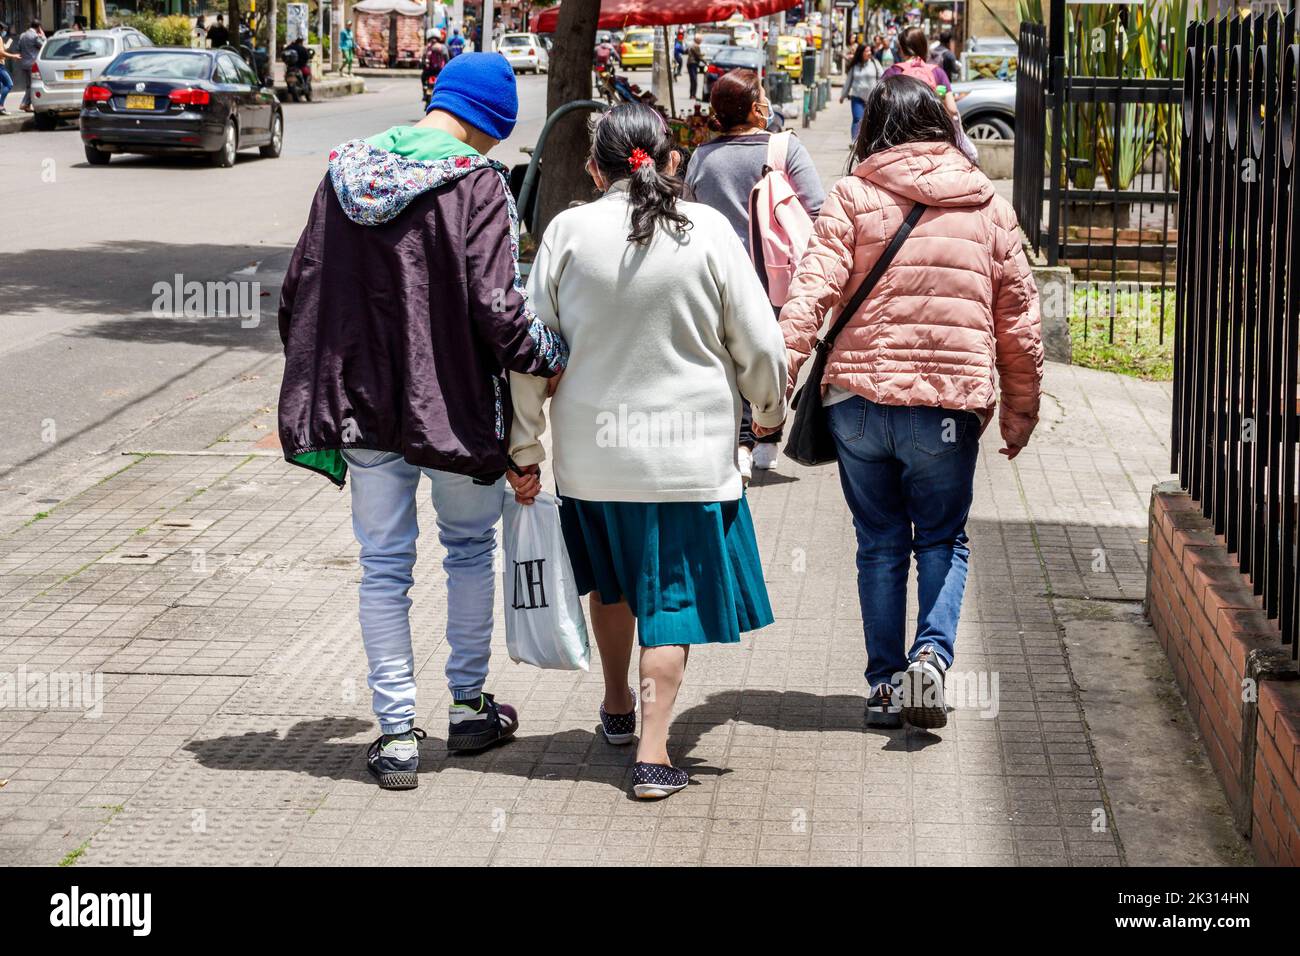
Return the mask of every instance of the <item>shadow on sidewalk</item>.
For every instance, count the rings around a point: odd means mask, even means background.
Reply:
[[[730,722],[786,732],[813,731],[853,731],[881,738],[883,751],[919,751],[940,742],[942,738],[917,729],[885,730],[865,727],[862,696],[849,694],[825,696],[795,691],[726,691],[682,712],[675,718],[669,743],[674,763],[696,776],[724,776],[732,769],[714,766],[691,754],[709,732]],[[325,717],[297,722],[282,736],[276,729],[190,741],[184,747],[204,768],[217,770],[294,772],[332,780],[367,780],[364,743],[349,739],[376,732],[373,722],[354,717]],[[604,781],[616,789],[626,789],[626,775],[634,762],[635,748],[609,746],[595,730],[563,730],[548,734],[528,735],[480,754],[464,755],[445,752],[445,742],[431,734],[421,746],[422,771],[428,775],[446,769],[475,769],[488,774],[579,781]]]

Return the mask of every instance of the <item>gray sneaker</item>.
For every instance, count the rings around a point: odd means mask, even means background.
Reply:
[[[369,746],[367,757],[367,767],[376,778],[381,788],[389,790],[404,790],[415,789],[418,785],[418,741],[425,739],[426,733],[417,727],[404,733],[381,736]]]
[[[894,695],[894,688],[889,683],[877,686],[867,701],[865,714],[866,726],[885,729],[898,729],[903,725],[899,705]]]
[[[946,667],[932,645],[927,644],[918,651],[906,670],[898,695],[901,706],[901,717],[907,723],[922,729],[938,729],[947,725],[947,712],[944,685]]]

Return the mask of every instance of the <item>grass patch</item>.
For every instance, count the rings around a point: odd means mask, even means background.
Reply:
[[[70,852],[59,862],[58,866],[63,867],[73,866],[77,861],[85,852],[91,841],[88,839],[75,849]]]
[[[1150,285],[1075,284],[1069,321],[1074,365],[1125,374],[1144,379],[1166,381],[1173,378],[1174,290]],[[1164,336],[1161,342],[1162,299]]]

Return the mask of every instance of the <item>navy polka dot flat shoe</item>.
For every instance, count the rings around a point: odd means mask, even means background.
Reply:
[[[658,799],[666,797],[685,788],[689,779],[687,773],[683,770],[669,766],[636,762],[633,772],[633,792],[638,799]]]
[[[602,701],[599,713],[602,732],[608,743],[615,745],[625,745],[635,741],[637,696],[635,691],[630,689],[633,699],[633,707],[631,712],[626,714],[610,714],[606,711]]]

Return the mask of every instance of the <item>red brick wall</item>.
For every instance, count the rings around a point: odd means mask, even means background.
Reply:
[[[1283,650],[1276,624],[1267,619],[1235,559],[1200,512],[1199,504],[1182,492],[1163,485],[1153,493],[1150,516],[1147,613],[1201,734],[1208,757],[1237,815],[1238,828],[1250,837],[1258,860],[1265,864],[1300,865],[1300,682],[1284,679],[1295,675],[1288,648]]]

